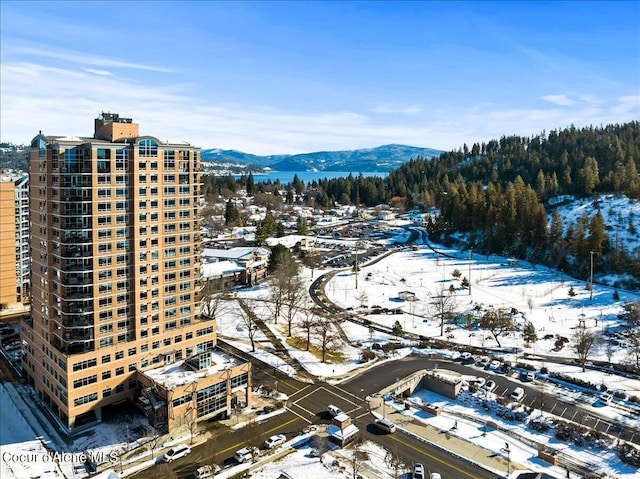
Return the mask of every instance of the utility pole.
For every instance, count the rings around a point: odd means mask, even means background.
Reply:
[[[590,300],[592,300],[593,294],[593,257],[595,253],[594,251],[590,251]]]

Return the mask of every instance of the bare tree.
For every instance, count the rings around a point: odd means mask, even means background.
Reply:
[[[270,288],[270,300],[271,308],[274,318],[274,323],[276,323],[280,317],[287,298],[287,292],[292,289],[294,282],[299,288],[300,282],[298,275],[298,267],[294,260],[290,259],[279,264],[273,272],[271,276]]]
[[[201,306],[203,315],[216,319],[218,315],[222,313],[224,304],[226,300],[225,293],[221,288],[219,284],[217,284],[213,281],[206,281],[203,286],[200,295]]]
[[[479,322],[479,326],[483,329],[488,330],[491,332],[499,347],[501,347],[499,336],[506,332],[514,329],[514,324],[512,316],[508,310],[504,308],[495,309],[491,308],[482,317]]]
[[[628,353],[629,357],[635,364],[635,369],[640,369],[640,330],[636,330],[631,332],[628,336]]]
[[[302,259],[303,264],[311,269],[311,277],[313,280],[314,272],[315,268],[322,266],[322,258],[320,254],[316,253],[308,254]]]
[[[456,298],[442,283],[436,293],[437,294],[431,296],[430,307],[432,311],[432,315],[438,317],[440,321],[440,336],[444,336],[444,324],[445,318],[451,314],[456,309]]]
[[[368,459],[368,455],[364,447],[364,441],[359,435],[351,444],[352,450],[351,465],[352,479],[356,479],[359,477],[359,473],[364,469],[364,464]]]
[[[331,448],[329,446],[330,444],[327,436],[323,436],[316,434],[311,438],[311,445],[321,454],[323,454]]]
[[[288,337],[292,337],[292,325],[297,312],[300,310],[306,297],[306,291],[298,274],[296,272],[295,276],[291,277],[288,282],[284,291],[283,305],[286,309],[285,317],[287,322],[288,330]]]
[[[631,361],[636,363],[635,364],[636,369],[640,368],[640,300],[627,303],[623,306],[624,310],[624,313],[620,314],[619,318],[626,322],[625,327],[628,334],[628,339],[629,347],[628,351]]]
[[[314,330],[320,341],[320,345],[322,357],[322,363],[326,363],[326,354],[331,347],[337,342],[339,337],[334,328],[332,321],[328,318],[320,315],[314,325]]]
[[[369,297],[365,290],[363,289],[362,289],[357,296],[357,298],[360,304],[360,306],[362,309],[367,302],[368,302],[369,298]]]
[[[284,285],[287,279],[281,271],[277,271],[272,274],[271,278],[269,299],[270,303],[270,308],[274,318],[274,322],[276,325],[280,316],[284,299],[284,292],[285,290]]]
[[[239,429],[240,435],[244,445],[252,451],[252,461],[255,460],[259,452],[257,448],[258,439],[263,433],[263,426],[259,423],[253,420],[247,422],[243,427]]]
[[[148,443],[151,450],[152,461],[154,458],[154,454],[156,449],[159,444],[160,438],[161,437],[158,432],[154,429],[153,434],[148,442]]]
[[[584,373],[586,369],[585,365],[589,356],[592,352],[594,347],[601,341],[601,339],[597,332],[591,331],[584,327],[577,327],[572,337],[573,341],[573,349],[576,353],[578,357],[578,361]]]
[[[300,321],[298,321],[298,327],[305,333],[306,339],[306,351],[309,351],[311,342],[311,335],[314,330],[315,325],[318,320],[315,308],[311,308],[307,306],[307,307],[303,309]]]
[[[394,445],[391,449],[387,450],[385,457],[385,462],[393,472],[394,476],[394,479],[399,479],[401,472],[405,469],[406,465],[399,453],[398,447]]]
[[[254,311],[253,302],[246,301],[242,302],[239,301],[240,307],[240,315],[247,330],[248,335],[251,343],[252,352],[255,352],[255,343],[254,339],[255,335],[259,329],[257,322],[257,318],[253,311]]]
[[[604,342],[604,352],[607,358],[609,364],[611,364],[612,357],[615,352],[615,346],[612,341],[611,338],[607,338]]]

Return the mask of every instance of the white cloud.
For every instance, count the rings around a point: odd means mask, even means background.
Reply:
[[[570,106],[575,105],[575,101],[570,99],[567,95],[560,94],[558,95],[550,95],[542,96],[541,99],[550,103],[562,106]]]
[[[90,73],[103,76],[109,76],[113,75],[113,73],[105,70],[94,69],[90,68],[84,68],[83,70],[89,73]]]
[[[122,60],[86,54],[69,50],[56,50],[43,48],[42,46],[35,47],[25,46],[21,46],[14,49],[14,54],[47,58],[88,65],[107,67],[132,69],[159,72],[172,72],[172,70],[164,67],[159,67],[138,63],[134,63]]]
[[[371,109],[372,113],[391,114],[417,114],[423,111],[422,107],[419,105],[400,106],[384,105],[378,105]]]
[[[214,102],[207,98],[198,84],[165,83],[172,79],[153,74],[148,80],[134,79],[97,68],[65,68],[46,66],[35,63],[2,63],[0,67],[0,139],[27,144],[41,129],[45,134],[89,136],[93,133],[93,119],[103,111],[117,112],[139,123],[141,134],[151,134],[162,140],[182,140],[203,148],[234,149],[256,154],[297,153],[310,151],[367,148],[389,143],[400,143],[442,149],[458,148],[464,143],[482,142],[512,134],[528,136],[574,124],[578,126],[618,123],[639,118],[638,95],[621,96],[612,102],[577,94],[575,104],[544,108],[508,108],[485,101],[477,104],[454,105],[456,98],[440,98],[426,111],[421,111],[419,104],[395,107],[386,103],[370,111],[311,109],[298,113],[288,112],[277,106]],[[551,95],[561,101],[564,95]]]

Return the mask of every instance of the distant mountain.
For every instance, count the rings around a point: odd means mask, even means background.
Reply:
[[[429,158],[442,154],[439,150],[394,144],[390,144],[375,148],[339,151],[326,151],[292,155],[279,155],[261,156],[248,154],[235,150],[205,149],[200,152],[203,161],[219,163],[243,163],[267,167],[279,171],[337,171],[354,172],[391,171],[411,159],[420,156],[424,158]]]

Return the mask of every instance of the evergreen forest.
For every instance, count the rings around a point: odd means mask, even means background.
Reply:
[[[330,208],[335,203],[367,206],[390,205],[403,210],[414,208],[439,211],[429,222],[427,229],[441,241],[452,240],[452,232],[467,239],[461,246],[485,254],[496,253],[547,265],[586,279],[593,261],[599,274],[627,274],[632,279],[623,286],[636,287],[640,286],[640,252],[623,251],[607,234],[601,212],[585,213],[575,224],[564,225],[554,205],[560,204],[565,197],[586,198],[610,193],[640,200],[640,121],[598,127],[568,128],[530,137],[512,136],[460,148],[429,159],[418,157],[407,162],[384,178],[356,176],[320,180],[304,187],[299,180],[288,185],[253,183],[252,177],[232,178],[205,178],[205,191],[220,193],[225,189],[247,188],[255,192],[287,190],[286,202],[293,202],[294,193],[302,194],[307,204]]]

